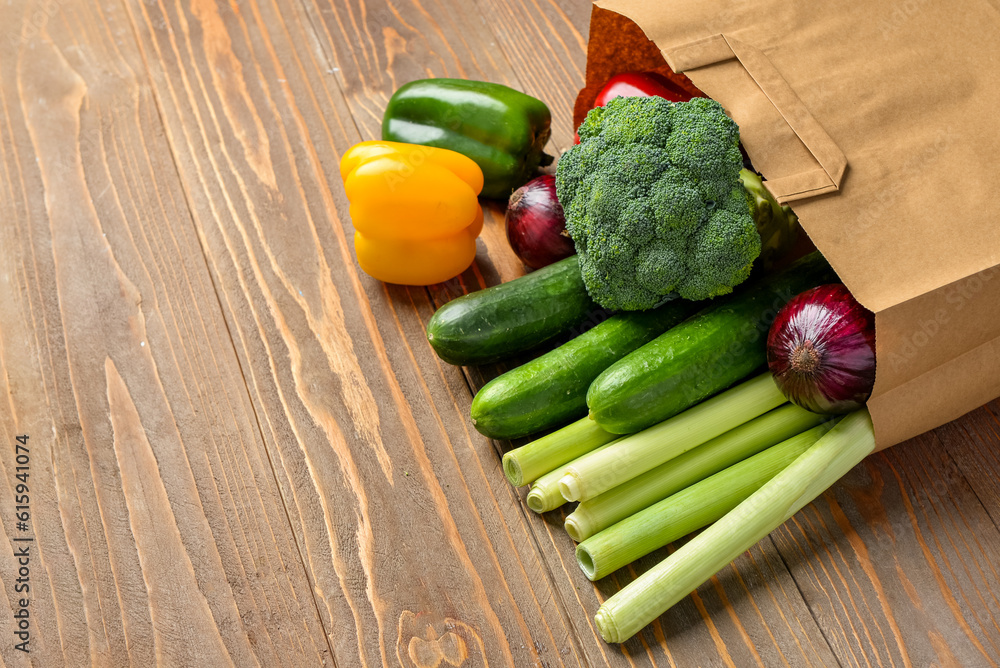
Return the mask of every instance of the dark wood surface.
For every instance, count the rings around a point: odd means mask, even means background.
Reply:
[[[9,546],[0,556],[0,657],[4,665],[351,666],[995,666],[1000,660],[1000,473],[998,403],[867,460],[835,487],[628,643],[612,647],[598,640],[591,618],[602,600],[668,552],[662,551],[594,586],[577,570],[560,511],[535,517],[503,478],[498,457],[507,445],[477,435],[467,418],[472,392],[498,369],[458,369],[437,360],[422,332],[435,307],[458,295],[523,273],[504,239],[501,210],[489,210],[476,264],[459,278],[425,290],[382,285],[357,270],[337,160],[351,144],[378,136],[382,108],[397,85],[426,75],[480,78],[506,83],[544,99],[554,111],[553,153],[570,145],[572,100],[583,79],[589,3],[548,0],[190,0],[11,0],[0,7],[0,376],[5,391],[0,518]],[[15,651],[15,537],[31,536],[31,654]],[[22,531],[14,515],[15,436],[30,435],[31,521]]]

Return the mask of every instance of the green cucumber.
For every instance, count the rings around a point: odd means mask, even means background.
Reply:
[[[696,304],[679,299],[653,310],[625,313],[613,316],[563,345],[521,366],[502,374],[482,387],[472,402],[471,415],[476,429],[488,437],[500,439],[513,439],[562,425],[587,414],[587,390],[593,380],[607,367],[677,324],[696,310]]]
[[[766,363],[766,341],[768,329],[781,306],[798,293],[821,284],[838,281],[836,275],[818,252],[814,252],[780,272],[717,301],[694,316],[614,363],[597,377],[588,389],[587,402],[591,415],[600,427],[611,433],[626,434],[639,431],[673,416],[741,380]]]
[[[587,316],[600,310],[587,293],[576,256],[572,256],[509,282],[465,295],[449,302],[437,310],[428,323],[427,338],[440,358],[452,364],[464,365],[494,362],[535,347],[580,324]]]

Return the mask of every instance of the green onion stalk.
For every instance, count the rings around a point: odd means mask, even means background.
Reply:
[[[512,485],[519,487],[533,482],[543,475],[619,437],[604,430],[592,419],[585,417],[543,437],[508,452],[503,457],[502,462],[505,475]]]
[[[527,495],[526,500],[528,507],[537,514],[553,510],[565,504],[566,500],[561,493],[559,484],[572,462],[570,462],[536,478]],[[597,448],[594,452],[611,447],[617,440]]]
[[[565,529],[573,540],[580,542],[647,507],[759,452],[816,426],[828,418],[791,404],[786,404],[723,434],[653,469],[580,504],[565,520]]]
[[[764,373],[680,413],[662,422],[616,442],[615,447],[587,454],[575,460],[559,483],[562,493],[568,501],[585,501],[607,491],[785,403],[786,399],[775,384],[770,373]]]
[[[818,496],[875,449],[875,440],[871,417],[865,408],[848,415],[791,464],[718,521],[606,601],[597,612],[594,622],[606,642],[623,643],[759,541]]]
[[[578,564],[590,580],[597,580],[671,542],[721,518],[803,454],[833,426],[829,423],[817,426],[782,442],[686,488],[592,536],[578,545],[576,551]]]

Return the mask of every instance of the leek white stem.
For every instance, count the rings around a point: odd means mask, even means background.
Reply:
[[[578,505],[575,511],[566,518],[565,529],[575,541],[580,542],[641,510],[765,449],[814,427],[829,418],[808,411],[793,404],[786,404],[735,428],[651,470]]]
[[[764,373],[680,413],[672,418],[616,442],[615,447],[587,454],[573,462],[560,482],[560,490],[566,499],[583,501],[594,497],[734,428],[747,422],[785,403],[786,399],[778,389],[769,373]]]
[[[506,478],[516,487],[532,483],[541,476],[619,437],[604,430],[592,419],[586,417],[518,448],[508,451],[503,457],[503,468]]]
[[[578,545],[576,551],[578,563],[589,579],[596,580],[683,536],[720,519],[804,453],[831,428],[833,424],[824,424],[792,437],[672,495],[592,536]]]
[[[536,513],[548,512],[562,506],[566,501],[560,491],[559,482],[565,473],[571,462],[551,471],[537,478],[532,485],[526,499],[527,506]],[[612,446],[614,442],[599,447],[596,451]]]
[[[868,410],[862,409],[847,416],[789,466],[722,518],[606,601],[596,613],[595,622],[602,637],[608,642],[624,642],[760,540],[824,491],[875,449],[873,426]]]

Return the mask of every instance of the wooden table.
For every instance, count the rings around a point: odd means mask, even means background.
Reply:
[[[385,286],[357,271],[337,159],[353,142],[378,136],[382,108],[398,84],[426,76],[457,76],[505,82],[546,100],[554,111],[554,150],[570,145],[572,100],[582,81],[589,6],[587,0],[187,0],[7,0],[0,5],[0,377],[5,391],[0,518],[9,543],[1,558],[0,655],[5,665],[196,666],[647,666],[988,666],[1000,663],[1000,468],[997,403],[865,462],[817,501],[626,645],[609,647],[597,638],[591,619],[600,602],[664,554],[660,553],[593,587],[578,570],[558,512],[537,518],[501,476],[498,445],[475,433],[468,417],[471,392],[497,369],[466,370],[440,363],[424,340],[424,326],[436,306],[458,294],[514,277],[523,270],[505,244],[500,211],[490,210],[475,266],[458,279],[425,290]],[[29,517],[22,525],[15,514],[18,465],[28,461]],[[15,650],[17,617],[27,596],[31,654]],[[29,594],[14,590],[24,573],[13,551],[28,549]],[[28,434],[28,457],[17,460],[15,437]]]

